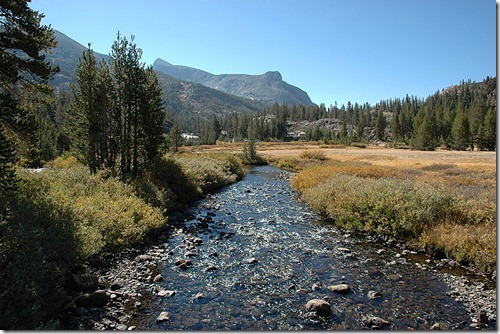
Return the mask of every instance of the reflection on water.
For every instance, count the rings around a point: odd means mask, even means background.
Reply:
[[[193,207],[182,222],[173,227],[171,237],[165,244],[171,255],[159,269],[165,280],[152,284],[150,290],[144,292],[143,310],[129,322],[139,329],[243,330],[356,329],[364,328],[362,321],[364,316],[376,316],[390,321],[389,329],[427,329],[438,322],[450,329],[467,328],[468,316],[463,306],[445,294],[448,289],[433,271],[419,269],[406,255],[396,257],[396,250],[386,249],[382,252],[381,245],[352,237],[326,223],[299,201],[286,180],[279,178],[280,170],[267,166],[251,169],[244,180],[206,198]],[[333,315],[325,318],[306,312],[305,306],[308,301],[315,298],[327,300],[332,306]],[[346,282],[351,290],[346,294],[331,292],[327,286]],[[156,296],[155,288],[176,291],[172,297]],[[156,318],[163,311],[169,312],[171,321],[156,323]],[[193,264],[182,269],[174,262],[189,258]],[[381,297],[374,299],[368,297],[369,290],[380,293]]]

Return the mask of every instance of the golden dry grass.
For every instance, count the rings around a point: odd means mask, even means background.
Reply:
[[[448,218],[445,223],[431,224],[425,227],[418,244],[429,248],[442,249],[452,257],[461,262],[472,264],[481,269],[488,271],[496,265],[496,152],[445,151],[441,150],[431,152],[394,149],[377,146],[369,146],[365,148],[319,145],[315,142],[295,142],[291,143],[256,143],[257,153],[271,163],[283,168],[295,169],[301,176],[292,180],[293,186],[300,192],[310,189],[327,181],[331,175],[341,174],[368,179],[396,179],[418,183],[424,183],[437,186],[454,199],[454,205],[457,209],[456,215]],[[227,151],[235,153],[242,153],[242,143],[225,143],[214,146],[194,147],[188,149],[194,151]],[[312,159],[305,152],[314,152],[314,155],[324,157],[323,160]],[[328,207],[328,198],[317,199]]]

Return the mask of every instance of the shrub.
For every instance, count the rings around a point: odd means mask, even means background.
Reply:
[[[420,235],[423,227],[443,220],[451,209],[452,199],[437,188],[425,184],[393,179],[372,179],[340,174],[334,174],[325,181],[303,190],[303,197],[312,207],[324,213],[335,220],[336,224],[346,228],[352,228],[378,234],[389,235],[406,240]]]
[[[327,160],[327,158],[323,150],[304,150],[300,155],[301,158],[306,159],[318,160],[322,161],[323,160]]]
[[[51,164],[52,166],[56,168],[65,169],[70,168],[76,165],[77,163],[77,159],[73,156],[58,156]]]
[[[183,171],[189,180],[199,188],[199,192],[203,194],[234,182],[241,178],[243,174],[243,170],[239,161],[233,158],[229,159],[227,155],[222,155],[206,154],[201,157],[196,155],[180,155],[175,158],[180,164]]]
[[[337,225],[347,229],[355,229],[377,234],[385,234],[420,247],[443,250],[451,257],[462,263],[471,264],[482,270],[491,270],[496,262],[496,197],[492,198],[490,188],[465,191],[464,186],[455,182],[439,186],[414,180],[405,179],[408,170],[394,171],[386,168],[366,165],[349,165],[340,163],[311,167],[303,170],[292,179],[292,185],[312,208],[333,219]],[[434,172],[455,169],[455,165],[445,164],[434,164],[424,169]]]
[[[496,266],[496,224],[488,223],[483,223],[475,225],[466,225],[447,222],[447,223],[438,225],[425,229],[420,239],[421,243],[428,249],[432,251],[438,250],[442,250],[450,257],[465,265],[473,265],[484,272],[490,273]]]

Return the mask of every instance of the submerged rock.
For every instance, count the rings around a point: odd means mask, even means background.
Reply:
[[[308,301],[306,305],[306,310],[316,312],[317,315],[322,316],[330,316],[331,314],[331,305],[327,302],[323,300],[319,299],[311,299],[313,300]]]
[[[391,323],[386,320],[379,317],[373,316],[365,316],[364,318],[363,316],[362,322],[365,326],[370,327],[373,329],[380,329],[387,325],[388,325]]]
[[[373,300],[378,298],[382,297],[381,293],[374,291],[369,291],[367,295],[368,298]]]
[[[334,292],[341,293],[347,293],[350,291],[350,287],[346,284],[338,284],[336,285],[328,286],[328,289]]]
[[[157,323],[162,322],[168,321],[170,320],[169,316],[170,316],[169,312],[164,311],[159,314],[159,315],[156,319],[156,321]]]

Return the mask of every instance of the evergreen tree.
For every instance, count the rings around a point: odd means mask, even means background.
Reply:
[[[59,69],[51,67],[45,56],[47,51],[56,46],[53,32],[51,28],[40,23],[43,15],[29,8],[27,0],[2,0],[0,4],[0,143],[0,216],[7,211],[7,199],[13,196],[17,181],[13,167],[15,160],[15,151],[14,146],[7,133],[22,133],[27,135],[34,132],[30,122],[27,106],[47,96],[52,90],[47,81]]]
[[[164,125],[166,114],[163,104],[162,95],[162,89],[160,85],[156,74],[151,66],[146,69],[145,74],[146,78],[144,83],[143,92],[141,96],[141,107],[142,111],[141,116],[141,126],[143,134],[143,143],[141,144],[144,148],[146,153],[146,157],[149,162],[153,161],[159,156],[161,147],[163,142]]]
[[[179,125],[176,122],[173,127],[169,133],[168,138],[169,136],[169,141],[173,146],[174,152],[178,152],[178,148],[182,145],[183,139],[182,135],[182,131]]]
[[[96,60],[90,45],[88,49],[84,51],[75,73],[78,85],[73,87],[75,99],[75,103],[72,109],[75,122],[74,127],[75,142],[74,145],[83,156],[91,171],[95,173],[98,167],[97,156],[98,137],[99,135],[97,117],[97,79],[98,73]]]
[[[382,110],[379,110],[377,116],[375,123],[375,135],[377,139],[383,141],[385,138],[385,129],[387,122]]]
[[[480,127],[478,138],[480,148],[492,151],[496,149],[496,112],[494,107],[490,107],[487,112],[484,119],[483,123]]]
[[[436,118],[434,112],[430,106],[426,106],[425,108],[418,113],[414,123],[414,135],[412,139],[413,148],[420,150],[435,150],[437,145],[436,124]]]
[[[462,105],[460,105],[456,115],[452,126],[451,133],[453,140],[453,147],[458,150],[465,150],[469,146],[470,142],[470,127],[467,115],[466,114]]]

